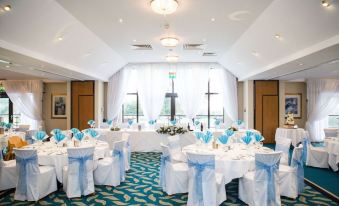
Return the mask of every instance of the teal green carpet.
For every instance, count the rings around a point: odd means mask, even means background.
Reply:
[[[13,191],[6,195],[0,194],[0,205],[54,205],[78,205],[82,206],[91,205],[127,205],[131,206],[136,205],[162,205],[169,206],[186,205],[187,199],[187,194],[180,194],[169,196],[162,192],[160,187],[158,187],[158,175],[160,159],[160,153],[132,153],[132,168],[127,174],[126,181],[117,187],[101,186],[96,187],[96,193],[90,196],[69,200],[61,189],[58,191],[49,195],[36,203],[31,203],[15,201],[13,199]],[[309,186],[306,186],[304,193],[295,200],[284,198],[282,198],[282,205],[336,205],[338,205]],[[221,205],[243,205],[245,204],[238,199],[238,185],[237,181],[233,181],[226,186],[227,196],[228,199]]]

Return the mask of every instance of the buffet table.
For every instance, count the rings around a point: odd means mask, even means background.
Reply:
[[[282,138],[288,138],[292,140],[292,144],[295,148],[296,147],[298,143],[302,141],[302,140],[305,136],[305,130],[301,128],[293,129],[295,128],[277,128],[276,131],[275,135],[275,139]]]

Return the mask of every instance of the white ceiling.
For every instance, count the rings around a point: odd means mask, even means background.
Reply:
[[[326,51],[333,46],[339,43],[339,2],[334,0],[329,8],[322,7],[319,0],[262,0],[258,1],[248,0],[179,0],[179,8],[175,13],[166,17],[153,13],[149,6],[150,0],[125,0],[121,1],[103,0],[94,2],[90,0],[41,0],[19,1],[1,0],[0,7],[9,3],[12,7],[12,12],[0,12],[0,47],[4,48],[65,69],[61,73],[78,72],[96,79],[106,80],[113,74],[127,63],[144,62],[162,62],[169,51],[160,45],[159,39],[167,35],[178,37],[181,43],[171,53],[179,55],[181,62],[218,62],[237,76],[240,80],[257,78],[264,79],[271,78],[273,72],[289,63],[294,63],[312,54]],[[186,51],[182,49],[182,43],[204,43],[203,51]],[[130,44],[152,44],[153,51],[132,51]],[[324,63],[323,54],[312,58],[312,63],[303,62],[305,66],[311,67]],[[201,52],[217,52],[217,57],[203,57]],[[163,26],[167,21],[170,25],[170,29],[166,32]],[[289,67],[290,72],[299,71],[300,67]],[[274,38],[276,33],[281,35],[281,40]],[[333,54],[332,58],[339,57],[339,52]],[[259,56],[252,55],[252,51],[257,51]],[[57,41],[60,36],[64,37],[62,41]],[[216,18],[213,23],[210,18]],[[124,22],[119,22],[120,17]]]

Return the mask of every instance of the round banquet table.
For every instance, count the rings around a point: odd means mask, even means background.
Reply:
[[[68,147],[58,147],[55,143],[49,142],[37,143],[29,145],[24,147],[25,148],[37,149],[38,159],[39,165],[48,166],[53,166],[55,169],[57,178],[59,182],[62,182],[62,170],[65,165],[66,167],[68,163],[67,148],[74,148],[73,142],[67,142]],[[86,147],[95,146],[95,150],[94,152],[93,159],[96,160],[104,158],[109,149],[108,143],[99,140],[97,141],[83,141],[78,148]]]
[[[325,141],[325,148],[329,155],[329,164],[334,171],[338,171],[339,157],[339,138],[334,137],[332,138],[326,138]]]
[[[254,157],[255,153],[270,153],[274,151],[269,148],[258,145],[249,145],[249,146],[239,143],[235,143],[230,145],[231,149],[230,150],[226,150],[221,147],[217,149],[212,149],[211,145],[202,145],[194,144],[187,146],[183,148],[183,153],[185,154],[189,152],[201,154],[215,154],[215,168],[216,172],[223,174],[225,179],[226,184],[232,181],[233,179],[242,177],[246,173],[255,169],[255,159]]]
[[[280,138],[288,138],[292,140],[292,144],[295,148],[296,147],[298,143],[302,141],[302,140],[305,136],[305,130],[301,128],[293,129],[295,128],[277,128],[276,130],[275,139]]]

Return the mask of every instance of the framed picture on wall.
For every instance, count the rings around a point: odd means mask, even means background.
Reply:
[[[301,103],[302,105],[302,94],[298,93],[299,94],[285,94],[285,115],[286,117],[289,112],[293,113],[295,119],[296,118],[301,118],[302,116]]]
[[[51,108],[52,119],[62,119],[67,117],[66,114],[66,99],[67,95],[65,94],[52,94],[51,103],[52,103]]]

